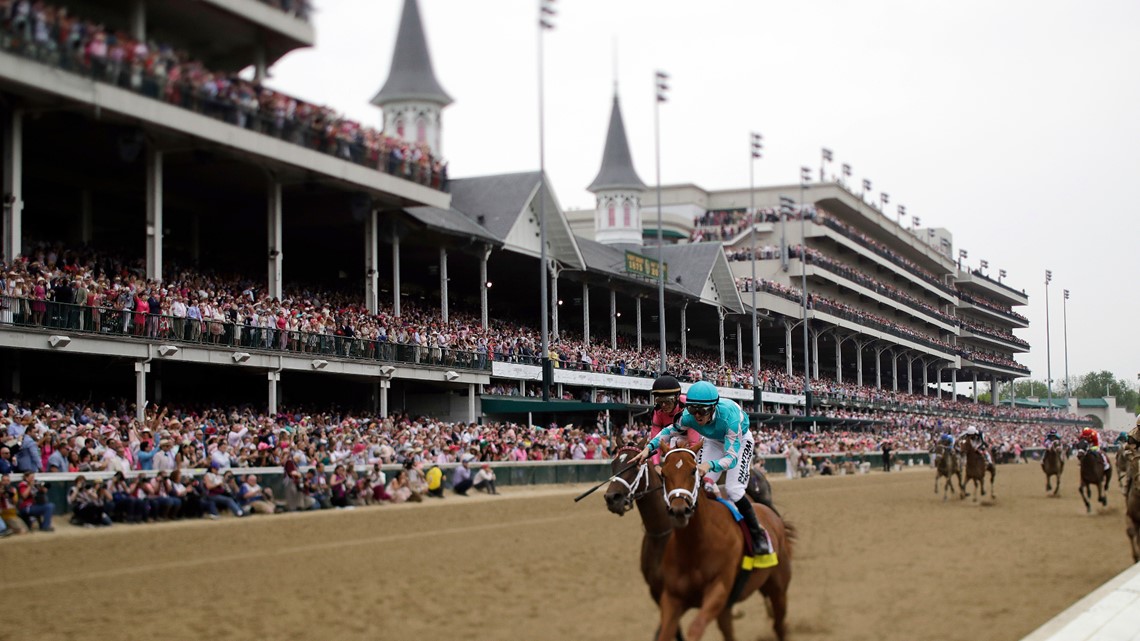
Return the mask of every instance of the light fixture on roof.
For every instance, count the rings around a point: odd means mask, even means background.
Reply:
[[[176,354],[180,351],[178,347],[173,345],[160,345],[157,349],[158,354],[162,357],[167,357],[172,356]]]
[[[247,362],[250,358],[250,354],[245,352],[234,352],[231,356],[235,363],[242,363]]]
[[[48,338],[49,347],[56,348],[62,348],[66,347],[70,344],[71,340],[70,336],[60,335],[53,335]]]
[[[444,373],[444,377],[447,381],[452,382],[456,380],[460,377],[460,373],[450,370]]]
[[[311,367],[315,370],[320,370],[325,368],[328,364],[328,360],[319,359],[315,359],[311,361]]]

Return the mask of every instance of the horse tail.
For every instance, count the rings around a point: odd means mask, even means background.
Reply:
[[[783,522],[787,547],[785,554],[789,557],[791,557],[794,545],[794,544],[798,539],[798,530],[793,523],[781,519]]]

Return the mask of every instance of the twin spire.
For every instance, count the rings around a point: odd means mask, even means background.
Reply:
[[[640,191],[646,190],[646,186],[637,175],[632,163],[632,159],[615,85],[615,91],[608,130],[601,167],[598,174],[587,189],[594,194],[602,190],[617,189]]]
[[[387,81],[370,103],[382,107],[388,103],[418,101],[438,104],[442,108],[454,102],[444,90],[435,77],[420,15],[417,0],[405,0],[389,74]]]

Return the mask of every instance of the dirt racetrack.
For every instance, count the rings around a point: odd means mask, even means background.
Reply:
[[[396,640],[474,637],[493,640],[564,639],[583,640],[650,639],[658,617],[637,568],[641,528],[635,511],[619,519],[605,510],[599,492],[577,505],[570,500],[580,487],[507,488],[503,497],[448,498],[421,505],[388,506],[342,511],[81,530],[61,523],[56,533],[0,540],[1,597],[6,606],[0,639],[15,641],[50,639],[223,639]],[[998,500],[992,507],[935,498],[932,470],[773,482],[776,504],[800,530],[790,597],[790,638],[797,640],[1016,640],[1130,564],[1118,487],[1112,485],[1109,512],[1087,517],[1076,491],[1074,470],[1067,467],[1061,499],[1047,499],[1038,464],[998,468]],[[759,599],[745,600],[736,629],[741,640],[772,639],[770,623]],[[720,639],[715,628],[705,638]]]

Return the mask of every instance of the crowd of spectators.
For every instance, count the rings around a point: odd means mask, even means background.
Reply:
[[[753,247],[747,247],[740,249],[726,249],[726,257],[729,262],[742,261],[781,259],[781,251],[779,246],[769,245],[757,248],[754,252]]]
[[[1020,346],[1028,350],[1030,346],[1028,342],[1015,335],[1010,331],[984,325],[966,318],[961,318],[961,325],[972,332],[997,338]]]
[[[732,209],[730,210],[710,210],[699,216],[695,216],[693,229],[690,233],[689,242],[724,241],[730,241],[742,232],[748,230],[749,213],[744,209]],[[777,210],[764,208],[756,210],[757,222],[774,223],[780,221],[780,215]],[[787,221],[798,221],[801,216],[801,210],[797,207],[791,214],[784,217]],[[813,218],[814,214],[813,210],[805,208],[809,219]]]
[[[371,168],[443,190],[447,189],[447,163],[432,156],[426,143],[412,144],[402,141],[403,132],[384,132],[362,125],[331,108],[308,103],[233,74],[212,70],[186,52],[166,43],[134,40],[127,32],[70,14],[69,9],[31,0],[0,0],[0,49],[23,55],[248,129],[266,134]],[[273,0],[268,2],[290,11],[307,11],[307,3],[296,0]]]

